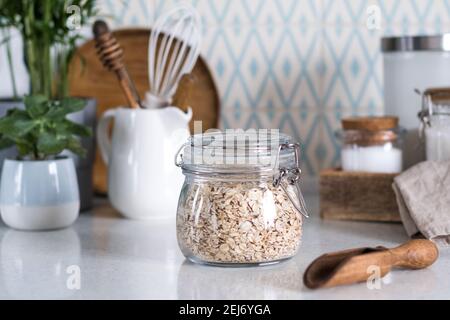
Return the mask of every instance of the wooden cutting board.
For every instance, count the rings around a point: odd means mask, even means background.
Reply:
[[[94,41],[90,40],[79,48],[70,63],[69,70],[69,92],[71,96],[92,97],[97,98],[97,119],[101,116],[106,110],[127,104],[115,75],[104,68],[97,56]],[[192,131],[194,121],[203,121],[203,131],[212,128],[217,128],[220,114],[220,102],[218,92],[211,73],[204,59],[200,57],[191,75],[191,82],[189,93],[185,93],[184,86],[180,86],[174,98],[174,104],[185,110],[188,105],[193,109],[193,118],[190,125]],[[124,60],[130,74],[135,83],[142,100],[145,93],[149,88],[148,71],[148,42],[150,34],[150,29],[126,29],[115,31],[114,35],[124,50]],[[107,193],[107,169],[97,149],[93,179],[95,191],[102,194]]]

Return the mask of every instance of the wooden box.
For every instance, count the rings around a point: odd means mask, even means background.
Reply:
[[[399,214],[395,196],[392,186],[393,180],[396,174],[364,173],[360,172],[345,172],[339,169],[325,169],[320,174],[320,207],[321,217],[325,219],[344,220],[376,221],[397,222],[401,221]]]

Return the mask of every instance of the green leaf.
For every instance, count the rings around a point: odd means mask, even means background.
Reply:
[[[17,108],[13,108],[8,110],[5,117],[2,118],[5,118],[11,116],[15,116],[24,118],[29,118],[29,117],[28,113],[24,110]]]
[[[78,137],[90,136],[92,133],[90,129],[66,118],[66,115],[83,109],[85,104],[84,100],[76,99],[65,99],[61,101],[48,101],[45,97],[37,95],[38,96],[30,96],[25,98],[25,110],[19,109],[10,109],[4,117],[0,119],[0,149],[5,148],[14,144],[16,145],[21,157],[27,157],[33,159],[44,159],[52,155],[56,155],[67,149],[83,157],[86,153],[81,144]]]
[[[33,143],[25,138],[20,138],[15,140],[15,143],[19,153],[20,157],[31,156],[29,155],[34,155],[34,148]]]
[[[65,135],[75,135],[84,137],[88,137],[92,135],[92,131],[91,129],[87,127],[71,121],[67,119],[65,119],[55,124],[55,130],[56,130],[58,134]]]
[[[45,117],[52,120],[60,120],[65,119],[66,115],[80,111],[84,109],[86,102],[81,99],[70,98],[66,98],[58,102],[54,103],[50,108]]]
[[[27,112],[31,118],[35,119],[47,113],[49,109],[49,102],[48,102],[46,97],[41,95],[37,95],[33,96],[27,96],[24,100]]]
[[[61,106],[66,109],[70,111],[69,113],[72,113],[77,112],[83,110],[86,104],[86,101],[82,99],[72,98],[66,98],[61,100]]]
[[[64,139],[60,139],[56,134],[48,133],[50,132],[45,132],[40,135],[38,139],[37,146],[38,151],[40,154],[49,155],[55,155],[60,153],[64,150],[66,146],[66,142]]]
[[[25,136],[27,134],[33,129],[35,128],[38,123],[27,116],[25,111],[25,115],[21,111],[16,111],[11,113],[0,120],[0,133],[8,137],[13,139]]]
[[[76,154],[82,157],[85,157],[86,155],[86,151],[82,146],[80,142],[77,138],[71,137],[67,139],[67,144],[66,148]]]
[[[8,148],[14,145],[15,143],[14,141],[9,138],[3,136],[1,137],[0,138],[0,150]]]

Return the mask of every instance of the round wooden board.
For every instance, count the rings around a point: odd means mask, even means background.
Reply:
[[[93,97],[97,99],[97,119],[101,116],[106,110],[127,104],[117,79],[115,75],[104,68],[97,56],[94,41],[90,40],[79,48],[70,65],[69,81],[70,85],[69,92],[71,96],[88,97]],[[185,99],[184,104],[190,106],[193,111],[193,118],[190,125],[192,131],[194,121],[202,121],[204,131],[211,128],[217,128],[220,114],[220,102],[218,92],[211,73],[204,59],[200,57],[192,73],[192,82],[188,96],[182,92],[181,86],[175,95],[174,101]],[[150,29],[125,29],[116,31],[114,35],[124,50],[124,61],[142,99],[149,88],[148,71],[148,42],[150,34]],[[107,169],[97,149],[93,177],[95,191],[103,194],[107,192]]]

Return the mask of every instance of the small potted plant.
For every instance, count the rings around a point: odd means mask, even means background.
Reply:
[[[70,225],[78,218],[80,203],[77,179],[73,159],[69,157],[60,155],[65,149],[81,156],[85,155],[86,151],[80,143],[80,137],[91,136],[91,130],[66,118],[69,114],[78,112],[84,108],[85,104],[83,100],[71,98],[66,98],[59,100],[50,100],[40,94],[24,98],[25,109],[18,108],[10,109],[0,121],[0,150],[15,145],[19,153],[17,159],[6,159],[2,171],[2,178],[0,184],[0,210],[3,221],[10,227],[22,230],[46,230],[62,228]]]
[[[15,107],[25,108],[16,85],[17,79],[14,66],[22,59],[29,75],[29,95],[42,95],[51,100],[57,101],[69,97],[69,85],[68,81],[69,63],[75,56],[77,42],[82,39],[80,29],[89,24],[92,18],[97,17],[97,0],[0,0],[0,45],[3,45],[2,49],[9,63],[9,71],[13,94],[13,98],[0,99],[0,117],[5,115],[8,110]],[[86,158],[82,159],[71,152],[66,153],[74,158],[77,172],[82,209],[88,209],[92,204],[92,174],[95,151],[94,137],[82,139],[82,144],[88,150]],[[86,107],[82,110],[69,116],[74,121],[94,129],[95,124],[96,104],[94,99],[84,98]],[[14,156],[18,153],[14,147],[0,151],[0,169],[5,158]],[[11,41],[15,38],[21,38],[23,51],[18,56],[11,48]]]

